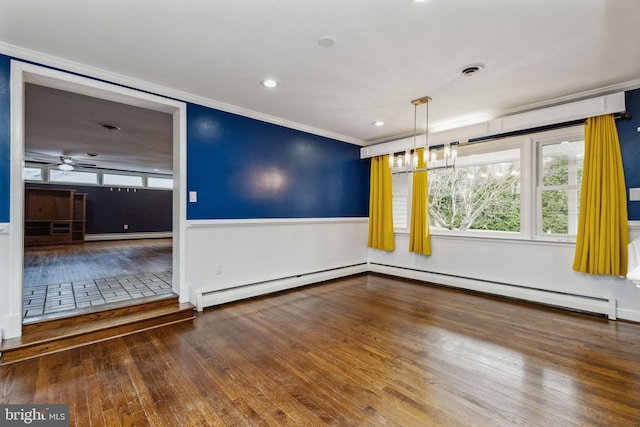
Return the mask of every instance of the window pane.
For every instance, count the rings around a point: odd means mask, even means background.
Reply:
[[[26,166],[24,169],[24,179],[27,180],[38,181],[42,181],[43,177],[42,168],[38,167],[34,167]]]
[[[577,229],[579,206],[579,190],[546,190],[542,192],[542,232],[545,234],[555,234],[574,235],[577,233]]]
[[[394,229],[397,230],[406,229],[408,226],[408,214],[409,196],[408,191],[410,174],[406,173],[398,173],[392,175],[392,196],[393,218]]]
[[[70,183],[93,184],[98,184],[98,174],[95,172],[78,171],[76,170],[68,171],[64,171],[56,169],[49,169],[49,182],[66,182]]]
[[[134,187],[143,187],[143,177],[139,175],[131,175],[113,174],[103,173],[103,185],[125,186]]]
[[[542,186],[575,185],[580,182],[582,174],[584,147],[583,141],[565,141],[560,143],[548,144],[542,146]]]
[[[147,180],[147,186],[151,188],[157,188],[172,189],[173,187],[173,179],[171,178],[152,177],[148,177]]]
[[[547,235],[576,235],[577,227],[579,208],[579,190],[581,183],[583,167],[584,144],[581,138],[576,140],[559,142],[542,145],[540,158],[541,184],[541,223],[538,232]]]
[[[520,149],[514,149],[476,155],[461,156],[458,160],[456,168],[433,170],[429,172],[429,205],[430,223],[432,227],[459,231],[474,230],[484,230],[514,232],[520,232]]]

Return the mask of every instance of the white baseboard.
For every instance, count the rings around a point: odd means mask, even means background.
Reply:
[[[640,323],[640,311],[637,310],[623,309],[618,308],[617,313],[618,311],[618,318],[626,320],[633,322],[637,322]]]
[[[503,283],[495,283],[482,280],[453,276],[406,268],[370,263],[368,271],[428,282],[470,290],[528,301],[564,308],[607,315],[609,319],[615,320],[617,315],[615,298],[606,298],[588,295],[579,295],[555,292]]]
[[[89,234],[85,235],[85,241],[97,241],[120,240],[150,239],[159,238],[171,238],[173,234],[172,232],[144,232],[142,233],[117,233],[95,234]]]
[[[250,284],[222,290],[209,290],[205,288],[196,289],[196,302],[198,311],[202,311],[204,307],[212,306],[253,297],[267,294],[329,280],[367,272],[369,268],[366,263],[354,265],[290,277]]]

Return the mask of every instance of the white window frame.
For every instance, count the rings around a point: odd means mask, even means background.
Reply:
[[[463,231],[439,229],[431,227],[430,234],[438,236],[454,236],[499,239],[540,240],[552,242],[575,242],[575,236],[554,234],[548,235],[541,232],[542,215],[541,192],[539,188],[540,176],[539,160],[540,154],[539,148],[541,144],[548,144],[570,139],[583,138],[584,132],[584,125],[578,125],[569,127],[478,142],[463,147],[467,151],[472,150],[482,153],[518,148],[520,149],[520,198],[521,207],[520,232],[508,232],[477,230],[469,230]],[[408,193],[407,208],[407,229],[394,229],[397,234],[409,234],[412,192],[412,173],[406,173]],[[397,173],[402,167],[391,170]]]
[[[48,181],[48,172],[47,168],[41,165],[27,164],[26,163],[23,169],[23,180],[31,182],[43,183]],[[41,179],[31,179],[27,178],[26,171],[27,168],[32,169],[36,169],[40,170],[40,173]]]
[[[94,183],[90,183],[67,181],[52,181],[49,179],[51,170],[59,170],[56,165],[44,165],[40,164],[26,163],[23,169],[23,180],[30,183],[58,185],[71,185],[94,186],[121,188],[146,189],[165,191],[173,191],[174,187],[148,186],[148,180],[150,177],[174,180],[173,176],[154,174],[150,174],[122,171],[118,171],[99,169],[77,168],[73,169],[73,171],[97,173],[97,181]],[[128,175],[141,177],[142,184],[134,186],[130,185],[126,185],[104,184],[104,174],[117,175]],[[42,172],[42,180],[27,179],[24,170],[26,167],[31,168],[40,169]]]
[[[146,188],[150,189],[171,190],[173,189],[174,182],[174,178],[172,176],[152,175],[147,175],[145,179],[145,184]],[[170,180],[172,184],[170,187],[166,187],[150,185],[149,181],[152,179],[159,179]]]
[[[583,140],[584,136],[584,126],[577,126],[569,128],[562,129],[557,132],[542,135],[535,139],[536,161],[536,168],[535,195],[536,201],[535,206],[536,210],[534,235],[536,240],[570,242],[576,242],[576,234],[546,234],[542,228],[542,194],[544,190],[580,190],[581,185],[577,183],[555,186],[543,186],[543,182],[542,160],[543,162],[542,150],[545,145],[551,145],[560,143],[569,140]]]
[[[68,181],[52,180],[51,178],[51,174],[53,171],[58,172],[64,172],[55,167],[48,167],[47,170],[47,183],[53,183],[63,185],[80,185],[87,186],[89,185],[94,186],[99,184],[100,176],[99,172],[94,170],[84,169],[80,168],[76,168],[70,171],[65,171],[71,173],[83,173],[94,174],[96,179],[95,182],[74,181],[72,180]]]
[[[462,236],[469,237],[495,238],[510,239],[520,239],[525,238],[527,232],[527,228],[523,221],[523,217],[522,213],[527,205],[524,199],[523,190],[523,179],[526,175],[523,159],[525,156],[525,146],[522,135],[518,137],[511,137],[485,141],[476,142],[459,148],[459,151],[463,149],[471,154],[484,154],[494,152],[512,150],[520,150],[520,184],[521,188],[520,207],[521,215],[519,232],[483,230],[467,230],[463,231],[455,230],[449,230],[431,227],[429,232],[433,235]]]
[[[145,179],[145,175],[141,173],[129,172],[112,171],[102,170],[100,174],[100,182],[102,186],[114,187],[125,188],[144,188],[146,180]],[[132,176],[140,179],[140,185],[122,184],[115,184],[105,183],[105,175],[118,176]]]

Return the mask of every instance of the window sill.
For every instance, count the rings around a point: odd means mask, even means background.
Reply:
[[[575,246],[575,238],[550,237],[536,238],[527,238],[515,233],[507,235],[485,234],[476,232],[472,233],[462,232],[452,232],[432,231],[431,236],[437,239],[477,240],[492,241],[490,242],[501,241],[505,241],[523,243],[560,245]],[[409,237],[409,230],[401,230],[394,233],[397,235]]]

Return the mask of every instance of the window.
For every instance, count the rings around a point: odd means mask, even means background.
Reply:
[[[98,182],[98,172],[83,171],[79,170],[65,171],[60,170],[51,168],[49,171],[49,181],[52,182],[66,183],[83,184],[91,184],[96,185]]]
[[[434,168],[429,170],[428,181],[429,218],[432,233],[482,236],[487,237],[514,237],[565,240],[576,235],[579,206],[579,193],[582,175],[583,141],[583,125],[569,128],[459,145],[455,168]],[[411,198],[412,173],[397,173],[403,168],[393,168],[393,203],[394,227],[396,232],[407,232]],[[442,159],[435,166],[443,166]],[[442,158],[442,152],[437,152],[438,157]]]
[[[149,176],[147,179],[147,187],[151,188],[172,189],[173,187],[173,179],[169,178]]]
[[[148,188],[164,190],[173,190],[173,179],[171,176],[147,175],[143,173],[127,172],[116,172],[97,169],[74,169],[70,171],[66,171],[60,170],[56,165],[48,165],[44,166],[31,164],[27,164],[23,169],[23,179],[26,181],[34,181],[69,184],[101,185],[105,186],[120,187]]]
[[[577,139],[547,142],[543,141],[538,142],[538,189],[537,196],[538,202],[537,235],[568,235],[575,236],[577,232],[580,190],[583,166],[584,142],[582,138]]]
[[[393,220],[394,230],[398,231],[403,230],[408,230],[408,219],[410,215],[410,191],[412,174],[401,172],[392,174],[392,198]]]
[[[484,230],[506,232],[520,232],[520,148],[511,148],[503,144],[500,150],[484,152],[478,149],[487,149],[487,147],[469,145],[459,148],[455,168],[437,169],[429,172],[429,202],[430,224],[434,229],[463,231],[472,230]]]
[[[44,180],[43,171],[42,167],[30,166],[25,166],[23,176],[24,180],[31,181],[42,181]]]
[[[116,174],[110,173],[103,173],[102,178],[102,184],[106,186],[114,186],[137,187],[143,187],[143,177],[140,175]]]

